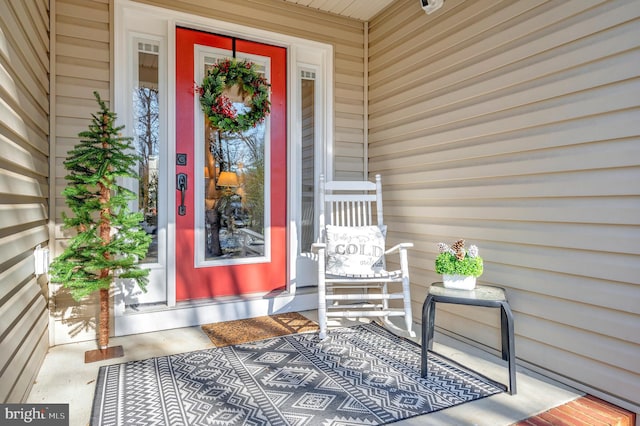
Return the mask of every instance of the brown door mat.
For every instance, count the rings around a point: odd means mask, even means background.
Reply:
[[[626,410],[590,395],[586,395],[570,402],[514,424],[511,426],[577,426],[602,426],[606,425],[617,426],[635,426],[635,413]]]
[[[314,331],[318,331],[318,326],[315,322],[296,312],[291,312],[253,318],[215,323],[202,325],[202,329],[207,335],[216,347],[222,347],[290,334]]]

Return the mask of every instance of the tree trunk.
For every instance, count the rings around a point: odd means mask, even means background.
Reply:
[[[109,188],[102,183],[98,184],[100,192],[100,203],[102,207],[100,213],[100,219],[99,232],[103,247],[107,245],[111,242],[111,223],[110,219],[111,213],[108,204],[112,195]],[[99,349],[106,350],[109,343],[109,288],[100,290],[100,314],[98,338],[99,338]],[[102,269],[100,273],[100,279],[108,277],[110,273],[110,269]],[[109,137],[109,133],[105,131],[103,135],[105,139]],[[104,257],[109,260],[109,254],[105,252]],[[108,117],[104,117],[105,125],[108,123]],[[102,142],[105,149],[107,146],[106,142]],[[111,166],[107,167],[110,171]]]
[[[222,218],[220,213],[218,212],[217,208],[214,207],[211,224],[211,233],[212,231],[211,240],[211,252],[212,256],[217,257],[221,256],[223,253],[221,246],[220,238],[220,234]]]
[[[100,297],[100,308],[98,330],[98,342],[100,350],[106,350],[108,346],[109,342],[109,289],[102,289],[99,291]]]

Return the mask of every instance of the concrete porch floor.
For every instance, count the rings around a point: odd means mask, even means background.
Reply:
[[[97,348],[94,341],[63,345],[50,348],[27,402],[32,403],[69,403],[70,426],[88,426],[98,371],[100,366],[215,347],[199,326],[149,333],[111,338],[110,346],[123,345],[125,353],[123,357],[88,364],[84,364],[84,352]],[[583,393],[519,366],[517,370],[517,395],[511,396],[507,392],[433,413],[401,421],[397,425],[485,425],[490,426],[509,425],[580,397]],[[498,357],[436,332],[434,347],[435,351],[499,383],[508,384],[507,364]],[[331,320],[329,328],[342,325],[347,326],[355,323],[348,320],[339,321]],[[316,311],[301,312],[312,320],[317,320]],[[420,336],[419,325],[415,332]]]

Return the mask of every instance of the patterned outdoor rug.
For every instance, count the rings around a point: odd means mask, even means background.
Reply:
[[[415,343],[395,336],[375,323],[331,330],[326,339],[320,342],[316,333],[295,334],[249,343],[100,367],[91,418],[92,425],[294,425],[365,425],[384,424],[442,409],[502,392],[502,388],[479,375],[435,354],[429,353],[429,375],[427,379],[420,378],[420,349]]]
[[[259,340],[283,335],[314,331],[319,329],[317,323],[296,312],[276,314],[266,316],[201,325],[201,327],[216,347],[221,347]]]

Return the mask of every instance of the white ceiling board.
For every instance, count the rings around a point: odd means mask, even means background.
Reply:
[[[364,21],[368,21],[374,16],[393,2],[395,0],[282,0],[288,2],[334,14]]]

